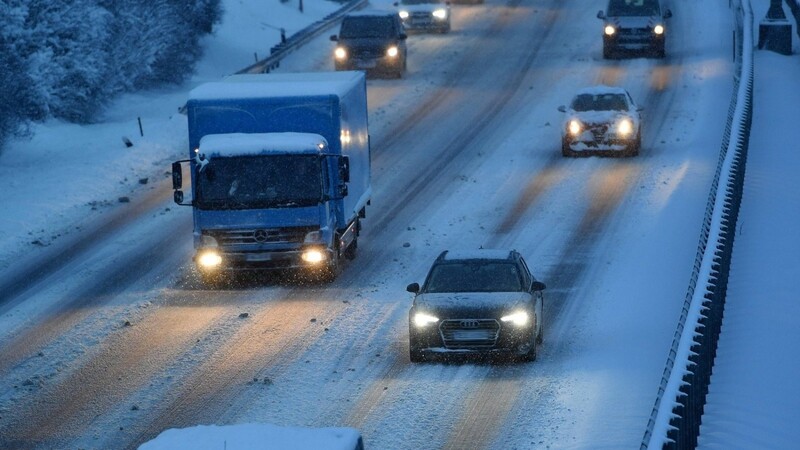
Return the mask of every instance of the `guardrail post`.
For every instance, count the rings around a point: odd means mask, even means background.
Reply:
[[[791,25],[783,12],[781,0],[771,0],[771,4],[766,16],[759,24],[759,37],[758,48],[773,51],[781,54],[788,55],[792,53],[792,48]]]

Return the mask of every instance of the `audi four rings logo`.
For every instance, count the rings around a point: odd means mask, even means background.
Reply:
[[[258,230],[254,231],[254,240],[260,243],[266,242],[268,237],[268,234],[266,230]]]
[[[460,324],[462,328],[467,328],[472,329],[477,328],[479,323],[478,320],[472,320],[462,320],[461,319]]]

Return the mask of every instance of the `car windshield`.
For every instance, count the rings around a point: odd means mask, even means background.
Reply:
[[[571,108],[575,111],[581,112],[586,111],[627,111],[628,107],[624,94],[612,93],[587,94],[578,94],[572,101]]]
[[[315,155],[274,155],[270,156],[252,156],[217,158],[212,158],[196,176],[197,184],[197,204],[200,209],[245,209],[283,207],[310,206],[318,204],[323,198],[322,166],[320,158]]]
[[[362,16],[360,17],[349,17],[344,19],[341,26],[340,37],[345,38],[388,38],[394,36],[394,24],[392,18],[387,16]]]
[[[659,5],[658,0],[611,0],[608,6],[607,16],[652,16],[659,15]]]
[[[426,281],[425,291],[431,293],[476,292],[515,292],[522,291],[522,278],[517,266],[513,262],[477,260],[466,260],[468,261],[447,262],[434,265]]]

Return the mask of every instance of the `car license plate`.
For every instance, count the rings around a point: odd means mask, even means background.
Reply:
[[[272,259],[272,255],[269,253],[250,253],[246,255],[246,260],[249,261],[259,262],[260,261],[269,261]]]
[[[356,67],[362,69],[368,69],[376,67],[376,61],[372,60],[360,60],[356,62]]]

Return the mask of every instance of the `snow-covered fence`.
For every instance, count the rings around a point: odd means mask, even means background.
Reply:
[[[368,4],[368,0],[350,0],[341,7],[341,8],[318,21],[297,32],[289,37],[284,41],[274,46],[270,50],[270,56],[244,69],[240,70],[237,74],[245,74],[266,73],[278,67],[282,59],[287,55],[323,32],[338,22],[342,17],[348,13],[362,8]]]
[[[713,367],[722,320],[736,225],[743,190],[745,166],[752,116],[753,67],[753,17],[750,0],[734,0],[732,4],[737,22],[737,66],[734,89],[716,173],[711,188],[694,266],[683,308],[658,391],[657,397],[640,448],[654,450],[663,448],[688,449],[696,447],[703,410]]]

